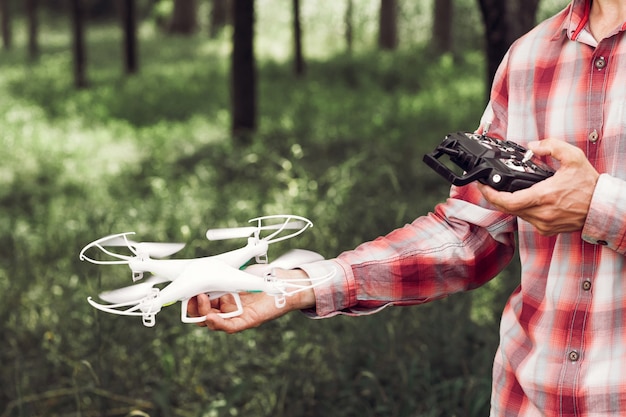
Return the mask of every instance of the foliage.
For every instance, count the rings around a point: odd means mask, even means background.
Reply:
[[[91,240],[110,233],[134,230],[144,240],[188,242],[182,257],[230,250],[229,243],[214,244],[201,239],[206,227],[233,226],[261,214],[291,212],[312,218],[316,227],[288,245],[313,249],[330,257],[424,214],[446,195],[447,186],[421,163],[421,155],[435,146],[446,132],[475,127],[484,103],[482,55],[471,50],[456,58],[434,56],[418,45],[391,53],[364,51],[349,57],[340,54],[309,62],[307,78],[295,79],[285,62],[268,56],[259,63],[261,125],[249,148],[236,147],[228,133],[228,79],[224,40],[208,41],[200,36],[183,39],[166,37],[142,27],[141,75],[125,79],[113,57],[119,46],[119,33],[106,23],[89,31],[89,90],[73,90],[67,69],[71,66],[69,51],[60,47],[58,28],[51,31],[39,60],[26,66],[20,51],[3,52],[0,67],[0,113],[3,119],[0,178],[0,290],[5,297],[0,309],[0,335],[6,343],[0,354],[4,369],[0,376],[0,404],[7,404],[2,416],[49,415],[81,415],[230,416],[234,415],[365,416],[485,416],[490,393],[490,362],[495,350],[498,309],[516,272],[508,271],[481,293],[460,295],[418,308],[395,308],[369,317],[310,320],[297,313],[238,335],[213,334],[179,323],[177,306],[162,311],[156,328],[146,329],[136,320],[97,313],[85,302],[86,297],[127,282],[127,270],[98,268],[78,261],[78,250]]]

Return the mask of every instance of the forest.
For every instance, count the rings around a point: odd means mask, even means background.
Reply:
[[[254,329],[230,336],[181,322],[179,305],[162,309],[155,327],[143,327],[140,318],[110,315],[90,307],[86,298],[131,283],[127,266],[99,266],[80,261],[79,252],[86,244],[111,233],[134,232],[141,241],[186,243],[185,249],[173,256],[191,258],[227,252],[245,244],[239,240],[210,242],[204,236],[208,228],[241,226],[258,216],[289,213],[310,218],[315,226],[302,235],[271,248],[270,258],[293,248],[311,249],[329,259],[426,214],[448,196],[449,185],[421,161],[449,132],[475,129],[487,101],[489,81],[500,58],[513,39],[566,6],[566,0],[340,0],[118,0],[0,0],[2,43],[0,50],[0,290],[0,362],[0,417],[47,416],[185,416],[468,417],[488,415],[491,386],[491,363],[497,346],[499,316],[506,299],[519,282],[518,260],[482,288],[420,306],[388,308],[374,315],[312,320],[296,312]]]

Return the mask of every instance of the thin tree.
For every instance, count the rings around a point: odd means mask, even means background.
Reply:
[[[220,32],[229,22],[230,18],[229,14],[230,6],[229,7],[230,0],[212,0],[211,5],[211,10],[209,18],[209,36],[215,39]]]
[[[37,14],[39,0],[25,0],[25,5],[28,29],[28,54],[31,59],[36,59],[39,54],[38,31],[39,26],[38,19],[38,12]]]
[[[232,130],[236,139],[242,144],[248,144],[250,140],[248,133],[253,132],[256,128],[256,73],[254,51],[254,0],[235,0],[233,4],[233,17],[234,21],[232,63],[231,73],[232,77]]]
[[[171,20],[168,29],[170,33],[189,35],[193,34],[196,30],[198,25],[197,20],[197,0],[174,0],[174,8]]]
[[[1,26],[2,35],[3,41],[3,45],[4,49],[8,50],[12,48],[12,39],[11,16],[11,11],[10,0],[0,0]]]
[[[305,65],[303,56],[302,45],[302,34],[301,21],[300,4],[300,0],[292,0],[293,14],[293,28],[294,50],[294,71],[297,76],[302,76],[305,71]]]
[[[396,49],[398,45],[398,31],[397,26],[398,4],[398,0],[381,0],[379,19],[379,31],[378,44],[381,49],[390,50]]]
[[[84,22],[85,14],[83,9],[81,0],[71,0],[71,12],[73,48],[74,79],[75,87],[80,88],[85,88],[88,84],[86,74],[86,55],[84,29]]]
[[[452,52],[452,32],[454,25],[452,24],[453,18],[453,0],[436,0],[434,3],[434,7],[433,11],[434,15],[433,22],[432,45],[436,53],[441,54]]]
[[[125,72],[128,74],[135,74],[138,70],[137,32],[136,0],[122,0],[122,20],[124,36],[124,58]]]
[[[344,26],[345,28],[344,33],[346,42],[346,46],[348,54],[351,54],[353,50],[353,0],[347,0],[346,8],[344,16]]]

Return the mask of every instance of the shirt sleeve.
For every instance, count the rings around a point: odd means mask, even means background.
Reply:
[[[471,184],[463,187],[453,187],[450,199],[437,206],[433,212],[370,242],[362,244],[353,250],[344,252],[335,259],[300,266],[312,277],[321,276],[334,270],[334,276],[330,281],[314,289],[316,298],[316,309],[304,312],[313,317],[329,317],[338,314],[360,315],[374,313],[387,306],[418,304],[445,297],[456,292],[474,289],[485,283],[503,269],[511,259],[515,249],[514,234],[516,227],[516,218],[490,209],[475,185]]]
[[[435,208],[433,212],[370,242],[365,243],[350,251],[344,252],[335,259],[301,266],[312,277],[324,276],[334,271],[333,279],[315,288],[316,308],[305,313],[312,317],[328,317],[340,314],[357,315],[374,313],[390,305],[414,305],[445,297],[454,293],[479,287],[499,273],[510,262],[515,250],[514,232],[518,229],[515,217],[494,210],[484,199],[474,183],[461,187],[452,187],[449,199]],[[488,126],[490,136],[505,138],[508,121],[508,74],[509,52],[496,72],[488,105],[482,117],[478,132],[482,132]]]
[[[621,254],[626,254],[626,224],[624,220],[626,217],[626,182],[620,179],[611,176],[607,174],[601,174],[596,185],[582,234],[583,239],[589,243],[605,245]]]

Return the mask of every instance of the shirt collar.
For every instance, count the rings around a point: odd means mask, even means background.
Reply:
[[[587,24],[588,23],[591,4],[592,0],[572,0],[568,7],[562,12],[566,15],[557,33],[555,34],[554,39],[558,39],[564,34],[572,40],[576,40]]]
[[[579,36],[587,30],[591,6],[593,0],[572,0],[568,7],[562,12],[566,15],[558,31],[553,38],[553,40],[560,39],[563,34],[564,34],[574,41],[579,40]],[[626,23],[625,21],[619,30],[622,31],[626,31]]]

